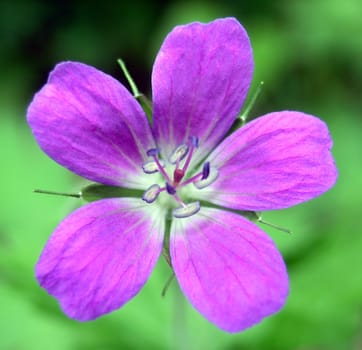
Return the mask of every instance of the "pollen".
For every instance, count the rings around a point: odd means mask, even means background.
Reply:
[[[148,203],[153,203],[157,198],[160,192],[160,186],[156,184],[152,184],[143,194],[142,199]]]
[[[184,207],[182,206],[173,210],[173,216],[177,218],[185,218],[193,215],[197,213],[200,209],[200,202],[196,201],[198,202],[193,202],[186,205]]]

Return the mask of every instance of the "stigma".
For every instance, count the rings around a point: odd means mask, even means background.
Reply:
[[[143,170],[145,174],[152,174],[158,172],[162,175],[165,185],[153,184],[143,194],[142,199],[146,202],[150,204],[156,201],[162,191],[169,195],[175,200],[176,208],[174,208],[172,213],[175,218],[185,218],[194,215],[199,211],[201,206],[199,201],[189,203],[185,203],[179,196],[179,190],[184,187],[192,184],[196,189],[203,189],[215,181],[218,176],[218,171],[211,166],[209,162],[205,162],[202,167],[202,170],[193,175],[188,177],[188,174],[193,172],[190,168],[191,161],[194,154],[198,147],[198,138],[194,136],[190,136],[187,143],[179,145],[169,156],[167,160],[159,158],[160,150],[156,148],[147,150],[147,155],[150,159],[142,165]],[[171,175],[166,171],[166,167],[174,167]]]

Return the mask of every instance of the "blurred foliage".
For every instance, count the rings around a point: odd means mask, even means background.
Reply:
[[[362,85],[362,4],[360,0],[352,0],[212,1],[168,1],[152,2],[141,0],[136,2],[90,1],[5,0],[0,3],[0,82],[1,144],[0,281],[0,350],[58,350],[159,349],[337,350],[362,349],[362,282],[360,269],[362,265],[362,237],[358,218],[361,212],[362,164],[360,153],[362,149],[361,89]],[[170,273],[165,263],[161,260],[147,285],[138,296],[120,310],[93,322],[79,323],[65,318],[55,301],[39,288],[33,276],[33,267],[50,233],[63,217],[80,204],[77,200],[33,194],[32,189],[39,188],[76,193],[85,183],[56,164],[39,150],[25,121],[26,107],[35,92],[45,83],[48,73],[57,62],[64,60],[77,60],[93,65],[125,82],[116,61],[119,56],[123,58],[141,90],[150,94],[150,74],[154,57],[166,34],[175,25],[196,20],[206,21],[225,16],[236,16],[249,32],[254,50],[256,66],[253,89],[262,79],[265,83],[262,94],[252,112],[253,117],[275,110],[294,109],[317,115],[328,123],[335,143],[334,152],[340,174],[337,185],[328,193],[312,202],[278,212],[265,213],[263,218],[291,229],[294,233],[288,236],[264,225],[283,253],[290,273],[291,293],[286,306],[279,314],[240,334],[229,335],[215,328],[194,311],[177,289],[176,283],[172,284],[165,298],[160,298],[161,291]]]

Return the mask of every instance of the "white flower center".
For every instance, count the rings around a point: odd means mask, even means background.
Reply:
[[[200,202],[197,201],[185,204],[179,196],[178,191],[188,185],[193,184],[198,190],[206,187],[216,180],[218,176],[218,172],[216,168],[211,167],[209,162],[205,162],[200,172],[184,180],[184,178],[188,170],[194,152],[198,145],[198,139],[192,135],[187,143],[179,145],[172,153],[167,161],[174,166],[173,175],[171,178],[165,169],[165,160],[160,160],[158,156],[160,150],[156,149],[151,149],[147,151],[147,155],[153,159],[143,164],[143,171],[147,174],[152,174],[156,172],[160,173],[165,181],[165,186],[162,187],[157,184],[151,185],[143,194],[142,199],[148,203],[153,203],[158,197],[161,192],[166,192],[173,197],[179,206],[173,210],[173,216],[177,218],[184,218],[196,214],[200,209]]]

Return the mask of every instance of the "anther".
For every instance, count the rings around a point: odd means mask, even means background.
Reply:
[[[157,163],[154,161],[150,161],[148,162],[147,162],[142,165],[143,171],[147,174],[151,174],[155,173],[159,171],[159,167]],[[159,163],[163,168],[165,164],[164,163],[162,160],[159,160]]]
[[[197,213],[200,209],[200,202],[196,201],[198,202],[193,202],[186,205],[182,207],[177,208],[173,210],[173,216],[177,218],[185,218],[193,215]]]
[[[209,162],[205,162],[203,166],[202,173],[201,181],[202,180],[203,180],[207,179],[210,173],[210,164]]]
[[[171,195],[174,195],[176,193],[176,189],[168,183],[166,183],[166,188],[167,192]]]
[[[181,161],[187,154],[189,151],[189,147],[185,144],[181,144],[173,151],[169,158],[170,163],[172,164],[176,164],[176,163]]]
[[[201,180],[200,180],[193,182],[194,186],[198,189],[202,189],[208,186],[216,180],[218,176],[218,170],[215,168],[209,166],[211,165],[205,165],[209,162],[206,162],[204,165],[203,171],[202,172],[202,176]],[[204,175],[207,175],[205,178]]]
[[[148,155],[146,156],[157,156],[159,152],[159,149],[157,148],[153,148],[148,150],[147,150],[146,154]]]
[[[190,136],[189,139],[190,144],[195,148],[198,148],[199,142],[199,141],[198,137],[194,136]]]
[[[147,150],[147,152],[146,152],[149,157],[153,157],[154,161],[155,164],[152,164],[152,160],[149,165],[147,162],[142,165],[143,169],[145,173],[150,174],[154,173],[158,170],[168,182],[171,182],[171,180],[166,172],[163,167],[164,167],[164,162],[163,162],[158,158],[158,154],[160,150],[158,148],[154,148]]]
[[[144,192],[142,196],[142,200],[146,201],[148,203],[153,203],[157,198],[160,192],[160,186],[156,184],[153,184]]]

